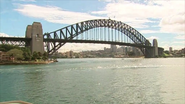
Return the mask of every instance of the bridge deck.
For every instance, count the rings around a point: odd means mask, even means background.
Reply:
[[[109,44],[120,45],[131,46],[141,48],[153,48],[153,46],[145,46],[140,44],[130,43],[119,42],[111,41],[94,40],[73,40],[69,39],[71,40],[67,39],[69,40],[63,39],[45,39],[42,41],[47,42],[52,42],[67,43],[65,42],[72,43],[92,43],[105,44]],[[31,39],[32,38],[17,37],[0,37],[0,41],[30,41]]]
[[[130,43],[117,42],[111,41],[107,41],[95,40],[97,41],[93,40],[72,40],[58,39],[44,39],[44,42],[59,42],[66,43],[64,42],[73,43],[91,43],[106,44],[120,45],[131,46],[141,48],[153,48],[153,46],[145,46],[140,44]]]
[[[0,41],[5,41],[3,40],[10,41],[27,41],[32,39],[30,38],[18,37],[0,37]]]

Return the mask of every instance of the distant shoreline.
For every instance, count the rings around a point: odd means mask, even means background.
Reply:
[[[56,61],[17,61],[13,62],[0,62],[0,65],[29,65],[42,64],[49,64],[54,62]]]

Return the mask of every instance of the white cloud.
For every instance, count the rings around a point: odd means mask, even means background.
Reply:
[[[171,43],[178,44],[184,44],[185,45],[185,41],[175,41]],[[184,47],[185,47],[185,46],[184,46]]]
[[[184,45],[175,45],[169,44],[171,45],[167,44],[162,44],[164,45],[159,45],[165,49],[163,50],[169,50],[169,47],[172,47],[174,51],[175,50],[179,50],[185,47]]]
[[[145,39],[148,39],[152,44],[153,40],[154,39],[159,39],[159,38],[155,36],[151,36]]]
[[[185,40],[185,35],[179,35],[174,38],[177,39]]]
[[[185,41],[164,41],[162,42],[161,42],[159,46],[164,48],[165,50],[169,50],[169,47],[172,47],[174,51],[175,50],[179,50],[185,47]]]
[[[31,4],[21,4],[20,3],[19,8],[15,9],[17,11],[22,14],[26,16],[38,18],[43,19],[49,22],[55,23],[68,24],[74,24],[74,23],[86,20],[93,19],[97,19],[102,18],[104,17],[99,17],[91,15],[87,13],[77,12],[67,11],[62,9],[62,8],[50,6],[39,6]]]
[[[168,32],[177,33],[181,33],[181,34],[185,33],[185,11],[184,13],[172,14],[174,15],[167,16],[163,18],[161,19],[163,20],[161,20],[159,25],[161,26],[161,31]]]
[[[142,1],[136,0],[132,1],[124,0],[98,0],[107,2],[106,6],[101,10],[99,11],[92,11],[91,14],[87,13],[68,11],[58,7],[52,6],[41,6],[30,4],[19,4],[17,9],[14,9],[17,11],[22,14],[26,16],[43,19],[49,22],[65,24],[74,24],[74,23],[82,21],[91,19],[108,18],[119,20],[126,23],[131,26],[135,28],[146,28],[158,25],[159,28],[160,26],[160,32],[165,32],[176,33],[181,34],[185,32],[185,11],[184,7],[185,5],[185,1],[181,0],[175,1],[177,0],[145,0],[144,3],[146,4],[140,3]],[[160,22],[156,22],[156,20],[152,20],[155,19],[160,20]],[[106,17],[102,17],[101,15],[106,15]],[[32,1],[36,1],[34,0],[29,0]],[[95,15],[99,15],[100,16],[95,16]]]
[[[146,24],[144,23],[149,23],[154,22],[150,20],[147,18],[157,17],[153,14],[155,14],[158,12],[154,13],[151,13],[151,11],[154,12],[151,10],[157,9],[161,9],[153,5],[151,6],[146,5],[142,4],[140,4],[128,1],[117,1],[119,2],[114,2],[108,3],[104,9],[105,10],[99,11],[94,11],[91,13],[95,14],[99,14],[99,16],[102,12],[102,14],[106,14],[108,17],[113,18],[115,17],[115,19],[120,20],[123,22],[125,22],[132,26],[136,28],[146,28]],[[151,15],[148,15],[149,14]]]
[[[139,31],[141,34],[152,33],[158,33],[160,31],[148,30],[141,30]]]
[[[158,19],[160,20],[160,24],[157,25],[160,27],[161,27],[161,32],[181,33],[185,32],[185,14],[185,8],[184,10],[185,5],[185,1],[183,0],[145,0],[144,3],[139,3],[142,1],[138,0],[129,0],[131,1],[125,0],[116,0],[116,3],[115,0],[113,1],[108,3],[105,8],[99,11],[93,11],[92,14],[102,15],[106,15],[109,17],[114,18],[115,16],[115,19],[120,20],[127,23],[136,28],[146,28],[146,23],[151,26],[153,24],[149,24],[155,22],[154,20],[150,20],[153,19]],[[103,1],[107,1],[108,0],[103,0]]]
[[[0,37],[9,37],[9,35],[4,33],[0,33]]]

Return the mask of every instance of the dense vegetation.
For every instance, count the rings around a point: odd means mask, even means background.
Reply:
[[[6,52],[7,55],[10,55],[10,57],[14,57],[15,60],[22,60],[26,61],[35,60],[46,60],[48,59],[48,55],[47,52],[44,52],[43,54],[39,52],[33,52],[33,53],[32,55],[30,49],[26,47],[22,47],[10,45],[3,44],[1,45],[0,46],[0,51],[5,52]]]

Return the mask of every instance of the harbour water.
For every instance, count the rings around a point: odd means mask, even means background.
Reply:
[[[155,58],[151,59],[137,58],[127,58],[123,59],[119,58],[94,58],[90,59],[58,59],[59,62],[45,65],[0,65],[0,102],[16,100],[21,100],[33,103],[34,104],[185,104],[185,58]]]

